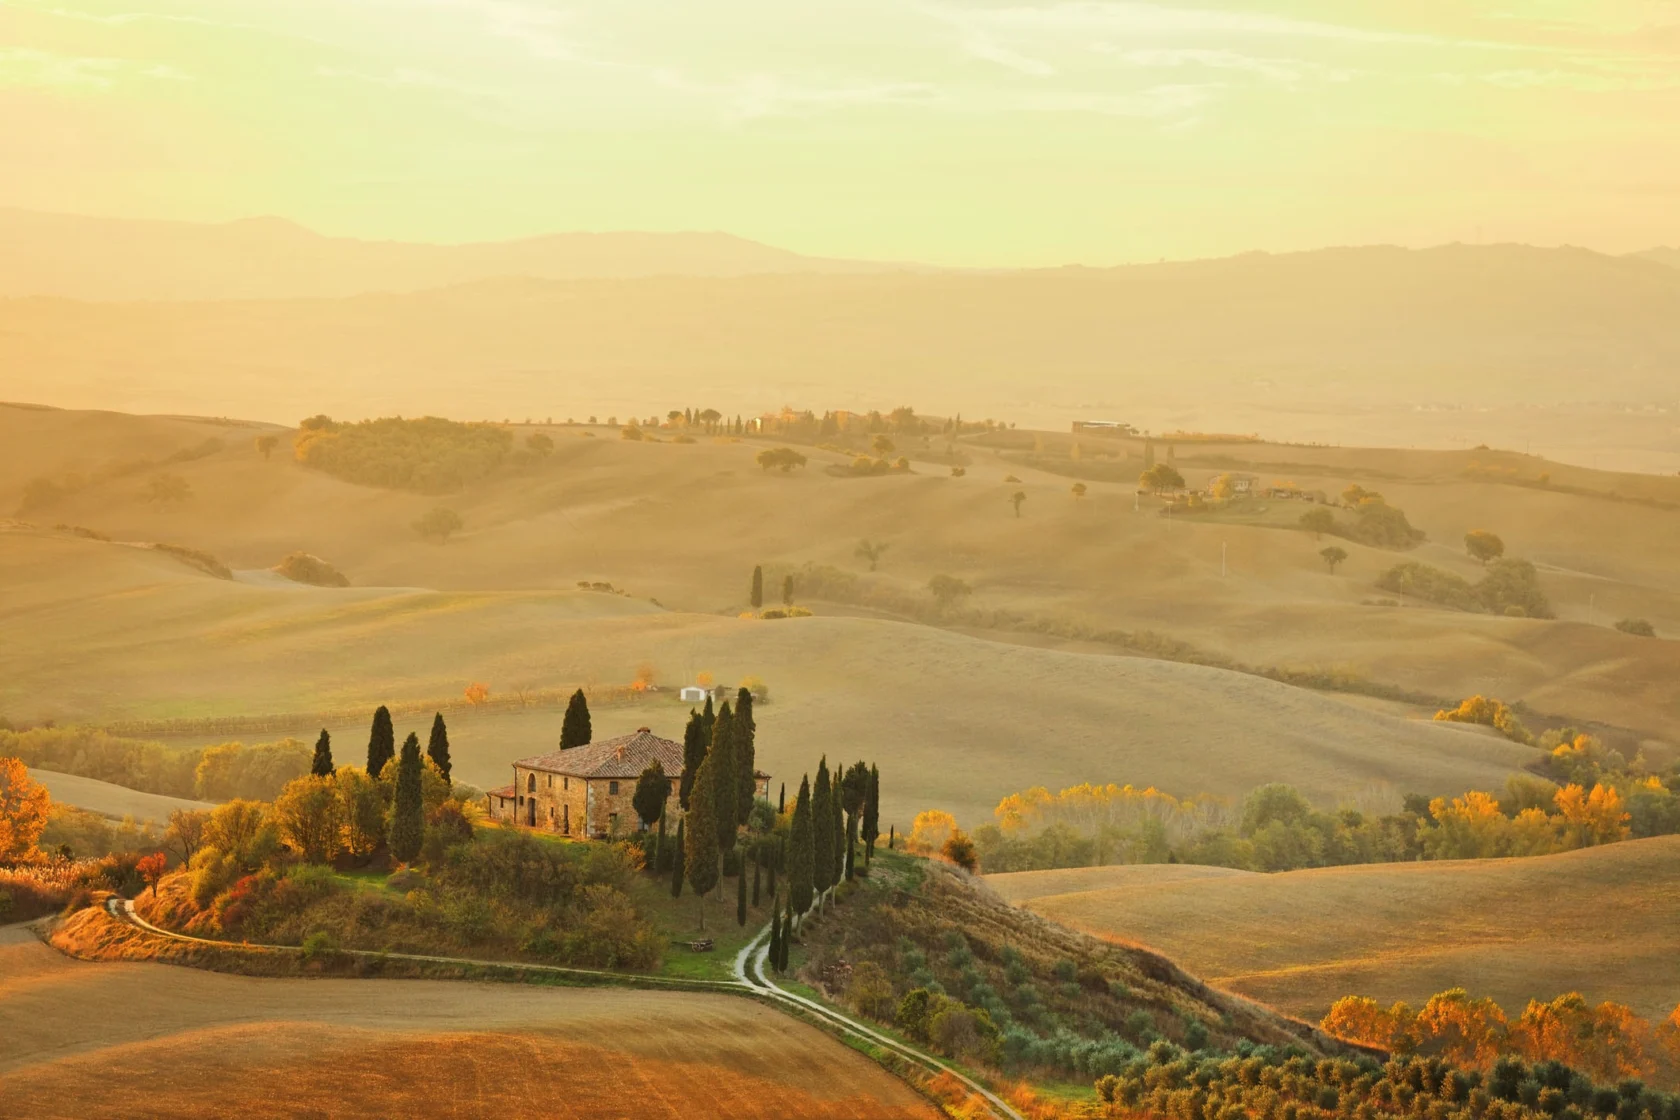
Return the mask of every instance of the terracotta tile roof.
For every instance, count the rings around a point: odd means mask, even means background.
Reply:
[[[683,769],[683,749],[680,744],[655,736],[645,726],[630,734],[563,751],[557,750],[516,761],[514,767],[581,778],[636,778],[655,760],[659,761],[666,775],[674,780],[680,777]]]
[[[500,788],[491,790],[487,792],[487,796],[494,797],[509,798],[513,798],[517,795],[515,786],[509,785]]]

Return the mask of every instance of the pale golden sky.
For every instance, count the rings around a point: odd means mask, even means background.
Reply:
[[[1204,0],[1192,4],[969,0],[0,0],[0,206],[208,221],[275,213],[335,234],[454,242],[579,229],[720,229],[809,253],[967,264],[1109,263],[1353,243],[1515,240],[1625,251],[1680,241],[1680,0]]]

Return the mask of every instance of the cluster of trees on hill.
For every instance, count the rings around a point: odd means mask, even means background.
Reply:
[[[1403,511],[1387,502],[1383,495],[1355,484],[1347,487],[1342,494],[1343,506],[1353,512],[1353,521],[1339,519],[1331,508],[1320,506],[1301,514],[1300,525],[1317,536],[1329,532],[1374,547],[1403,550],[1412,548],[1426,539],[1426,535],[1411,525]]]
[[[1417,562],[1403,562],[1384,572],[1376,581],[1379,588],[1466,611],[1545,619],[1556,617],[1539,585],[1536,569],[1530,561],[1518,559],[1498,559],[1489,563],[1482,578],[1473,584],[1454,573]]]
[[[1662,1023],[1654,1026],[1623,1005],[1608,1001],[1593,1006],[1575,991],[1548,1001],[1531,999],[1520,1017],[1513,1022],[1493,999],[1472,997],[1461,987],[1433,995],[1419,1010],[1399,1001],[1386,1009],[1369,997],[1349,996],[1335,1002],[1320,1027],[1340,1037],[1376,1047],[1399,1056],[1426,1055],[1458,1066],[1493,1071],[1496,1079],[1520,1080],[1521,1062],[1554,1063],[1575,1068],[1600,1081],[1651,1076],[1661,1058],[1667,1063],[1680,1061],[1680,1006]],[[1593,1112],[1617,1115],[1626,1099],[1639,1103],[1643,1093],[1637,1089],[1575,1102]],[[1661,1101],[1652,1115],[1662,1115]],[[1556,1087],[1567,1091],[1574,1081]]]
[[[684,814],[671,843],[665,819],[672,780],[655,761],[639,777],[633,802],[645,830],[639,842],[654,873],[669,873],[673,898],[686,889],[697,897],[703,929],[705,895],[715,890],[722,899],[724,877],[736,877],[737,924],[745,924],[748,904],[747,863],[752,862],[751,904],[757,906],[767,888],[773,915],[772,966],[785,969],[787,950],[800,919],[837,886],[858,874],[857,851],[861,842],[865,869],[878,839],[879,770],[860,761],[831,775],[826,758],[819,763],[814,783],[805,775],[790,809],[784,783],[777,808],[756,795],[756,727],[753,692],[742,686],[733,705],[726,701],[715,713],[709,697],[702,710],[692,710],[684,735],[684,769],[675,791]],[[786,896],[778,895],[777,874],[786,876]]]
[[[353,483],[434,494],[451,491],[484,478],[509,465],[523,465],[541,458],[543,453],[537,446],[515,450],[512,432],[503,427],[485,423],[463,423],[432,417],[409,419],[393,417],[344,424],[319,415],[302,422],[295,444],[295,456],[301,464]]]
[[[0,756],[20,757],[27,766],[101,780],[141,791],[176,797],[218,800],[240,797],[270,799],[289,781],[308,771],[310,753],[306,745],[294,739],[249,746],[233,742],[199,748],[175,748],[154,742],[112,736],[99,729],[80,727],[38,727],[19,731],[0,729]]]
[[[993,872],[1134,863],[1183,862],[1270,872],[1361,863],[1541,855],[1642,837],[1680,833],[1680,766],[1664,774],[1629,774],[1618,756],[1588,736],[1578,736],[1548,752],[1540,768],[1557,779],[1513,775],[1502,795],[1473,790],[1451,799],[1408,795],[1400,812],[1381,814],[1346,808],[1333,812],[1318,810],[1290,785],[1272,784],[1254,789],[1237,807],[1209,797],[1180,799],[1149,787],[1080,785],[1053,794],[1041,787],[1003,798],[994,812],[998,822],[974,830],[973,841],[981,868]],[[911,839],[955,826],[946,813],[919,814]]]
[[[1233,1055],[1193,1053],[1160,1042],[1122,1072],[1099,1079],[1096,1088],[1105,1118],[1142,1115],[1180,1120],[1240,1120],[1244,1117],[1267,1117],[1279,1120],[1375,1120],[1404,1117],[1452,1120],[1680,1120],[1680,1097],[1652,1090],[1635,1079],[1612,1086],[1598,1084],[1561,1061],[1549,1059],[1530,1064],[1516,1057],[1501,1058],[1487,1071],[1462,1068],[1438,1057],[1399,1056],[1385,1062],[1373,1056],[1313,1059],[1297,1048],[1239,1046]]]

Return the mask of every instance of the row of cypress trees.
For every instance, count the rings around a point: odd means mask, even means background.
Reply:
[[[381,704],[373,718],[367,753],[366,773],[373,779],[379,779],[388,765],[396,758],[396,782],[387,842],[392,857],[404,863],[410,862],[419,854],[424,836],[423,799],[421,779],[422,761],[418,736],[412,732],[407,735],[398,757],[394,736],[394,727],[388,708]],[[446,782],[451,782],[451,763],[447,727],[441,713],[435,713],[426,754]],[[332,754],[330,733],[323,727],[316,743],[310,773],[317,778],[331,777],[337,771]]]

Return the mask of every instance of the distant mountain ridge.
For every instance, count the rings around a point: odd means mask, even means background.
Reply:
[[[1666,247],[1660,246],[1655,248],[1638,253],[1632,254],[1632,256],[1655,261],[1676,268],[1680,268],[1680,247]]]
[[[329,237],[285,219],[268,217],[213,224],[90,217],[0,208],[0,297],[41,295],[94,300],[153,300],[331,298],[378,292],[405,292],[510,276],[553,280],[691,276],[722,277],[770,274],[927,271],[925,266],[810,257],[718,232],[649,233],[645,232],[565,233],[507,241],[444,245]]]

